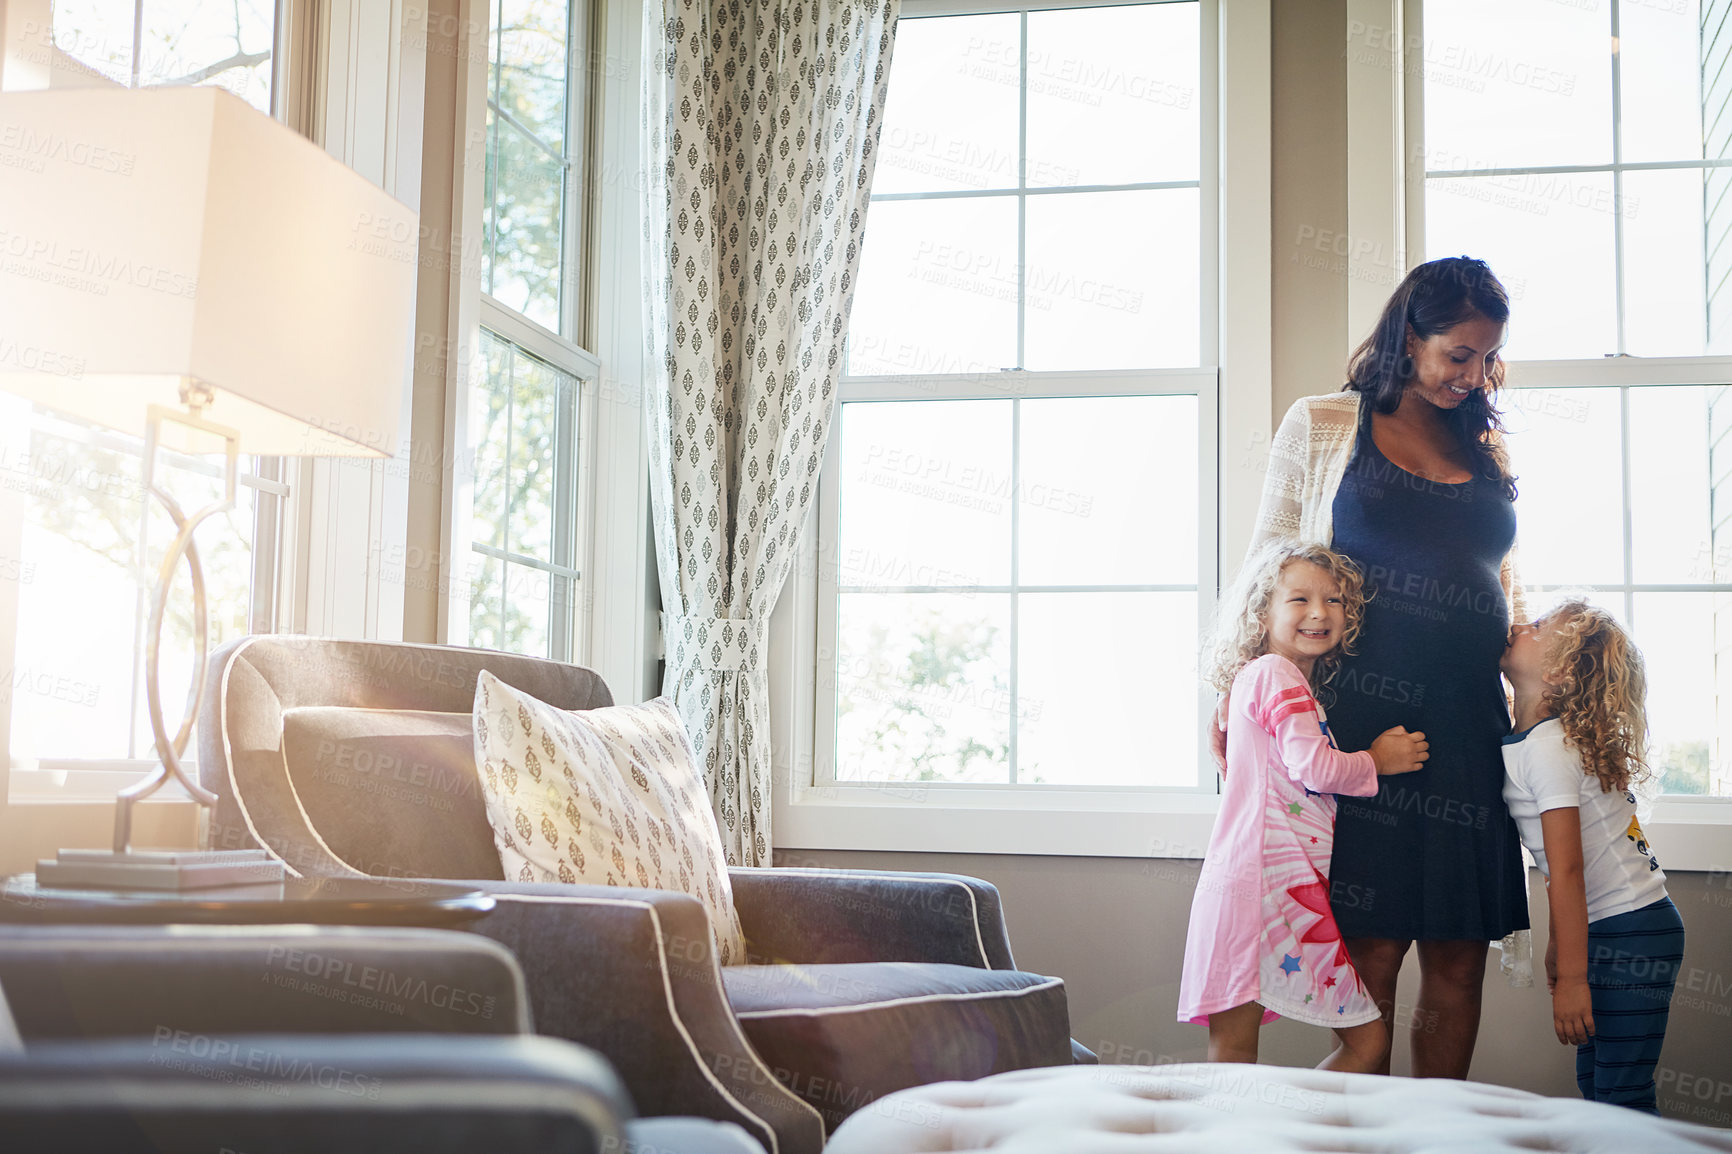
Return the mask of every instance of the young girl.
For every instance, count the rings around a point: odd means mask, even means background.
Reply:
[[[1344,753],[1335,748],[1314,690],[1326,682],[1359,630],[1363,602],[1361,576],[1350,560],[1324,547],[1279,538],[1254,555],[1223,604],[1204,665],[1206,678],[1219,690],[1230,690],[1226,774],[1220,810],[1202,867],[1190,917],[1178,1012],[1179,1021],[1208,1024],[1210,1061],[1256,1062],[1260,1026],[1281,1015],[1334,1029],[1338,1043],[1321,1068],[1374,1073],[1388,1048],[1388,1035],[1377,1008],[1352,967],[1330,908],[1328,878],[1336,793],[1367,797],[1377,791],[1377,775],[1414,772],[1428,756],[1424,735],[1395,727],[1379,736],[1368,752]]]
[[[1577,1081],[1583,1097],[1656,1113],[1654,1071],[1661,1048],[1684,941],[1682,922],[1636,817],[1636,799],[1630,785],[1645,778],[1645,671],[1640,653],[1610,614],[1579,599],[1567,601],[1532,625],[1514,625],[1502,667],[1515,692],[1515,733],[1505,739],[1505,798],[1522,840],[1547,878],[1551,930],[1545,960],[1558,1041],[1577,1044]]]

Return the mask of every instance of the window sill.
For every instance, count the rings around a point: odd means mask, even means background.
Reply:
[[[157,768],[157,762],[140,760],[131,762],[88,763],[75,769],[13,766],[9,776],[9,804],[66,803],[102,803],[112,808],[120,790],[138,783]],[[154,802],[177,802],[190,803],[191,799],[179,782],[171,779],[147,800]],[[184,768],[196,778],[197,766],[189,763]]]
[[[1724,873],[1732,868],[1732,798],[1665,798],[1655,801],[1652,819],[1644,825],[1662,869],[1674,873],[1702,871]]]
[[[1066,856],[1202,858],[1220,801],[1214,794],[1043,790],[1037,796],[1012,790],[963,791],[914,783],[898,783],[872,787],[814,788],[776,801],[772,827],[776,849],[913,851]]]
[[[1037,797],[1007,789],[967,793],[909,782],[869,788],[815,788],[776,798],[772,827],[775,849],[815,851],[836,850],[1130,858],[1201,859],[1208,844],[1219,798],[1205,794],[1062,791],[1043,792]],[[1645,824],[1663,868],[1673,873],[1732,870],[1732,799],[1669,798],[1656,802],[1653,820]]]

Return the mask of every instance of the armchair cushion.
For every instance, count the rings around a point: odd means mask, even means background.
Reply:
[[[959,875],[802,868],[755,868],[731,870],[736,903],[754,963],[940,962],[994,969],[1015,969],[998,892],[989,882]]]
[[[689,893],[705,906],[722,966],[745,959],[745,947],[718,830],[684,725],[667,700],[575,711],[559,710],[483,671],[479,676],[473,712],[476,759],[481,768],[488,815],[506,875],[521,882],[584,882]]]
[[[1070,1065],[1072,1057],[1065,990],[1061,980],[1018,971],[932,963],[885,962],[826,965],[734,966],[721,971],[728,999],[752,1047],[788,1089],[819,1110],[830,1130],[852,1113],[891,1091],[934,1081],[973,1080],[993,1073],[1036,1066]]]
[[[361,873],[387,876],[504,879],[492,838],[475,762],[471,713],[305,705],[283,711],[283,769],[310,823],[332,854]]]

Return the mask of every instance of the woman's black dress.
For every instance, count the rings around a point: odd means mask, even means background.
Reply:
[[[1480,477],[1458,485],[1427,481],[1390,463],[1375,445],[1369,420],[1370,406],[1362,402],[1357,445],[1333,505],[1333,547],[1361,565],[1368,599],[1356,655],[1347,658],[1331,683],[1330,728],[1345,751],[1367,749],[1380,732],[1397,725],[1424,732],[1431,746],[1424,769],[1382,779],[1375,798],[1339,797],[1331,879],[1333,909],[1344,936],[1403,939],[1494,940],[1528,926],[1525,877],[1517,832],[1501,796],[1504,772],[1500,740],[1511,728],[1498,668],[1510,622],[1499,571],[1515,535],[1515,510],[1496,482]]]

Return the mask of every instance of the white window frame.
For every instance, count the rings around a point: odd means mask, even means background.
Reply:
[[[581,192],[588,182],[590,153],[594,138],[587,125],[593,102],[586,65],[597,33],[599,0],[566,0],[568,25],[566,121],[563,134],[567,155],[561,159],[565,173],[561,265],[566,291],[561,291],[558,330],[562,337],[482,291],[483,308],[492,310],[493,317],[483,316],[483,327],[495,328],[490,319],[510,323],[510,318],[519,318],[527,328],[520,343],[528,350],[528,342],[541,342],[545,347],[533,354],[558,365],[558,359],[574,353],[573,365],[590,364],[593,376],[594,358],[582,348],[588,341],[588,302],[591,280],[586,271],[591,245],[585,199]],[[486,93],[487,108],[533,138],[533,131],[497,107],[491,89]],[[497,15],[498,0],[489,3],[489,38]],[[482,203],[483,229],[489,205]],[[573,34],[581,38],[575,46],[570,43]],[[483,230],[483,243],[492,243]]]
[[[620,703],[645,701],[659,693],[659,586],[653,557],[645,394],[652,367],[646,363],[642,302],[647,280],[641,250],[647,181],[642,142],[643,11],[639,0],[597,0],[599,24],[592,31],[590,66],[599,70],[599,83],[590,123],[592,164],[590,213],[594,222],[588,259],[590,342],[602,369],[592,394],[593,428],[588,459],[590,494],[589,579],[583,600],[585,663],[597,670]]]
[[[1238,446],[1266,446],[1271,426],[1270,11],[1269,0],[1200,0],[1201,58],[1201,354],[1206,367],[1128,372],[1008,373],[993,377],[855,378],[842,383],[837,401],[976,397],[1006,398],[1194,393],[1199,398],[1199,617],[1206,620],[1222,575],[1222,559],[1239,557],[1251,535],[1262,475],[1239,459]],[[773,840],[778,849],[884,850],[1134,857],[1201,857],[1220,801],[1216,792],[1150,788],[946,785],[931,783],[836,783],[824,765],[834,747],[832,690],[820,683],[820,636],[834,636],[835,558],[819,542],[835,540],[835,486],[821,482],[816,521],[802,533],[800,559],[772,615],[770,638]],[[905,0],[904,15],[1003,12],[1007,5],[986,0]],[[832,434],[822,478],[836,476],[837,438]],[[1196,721],[1200,733],[1208,712],[1200,696]]]
[[[473,564],[486,557],[564,577],[571,582],[570,612],[562,613],[550,602],[550,617],[547,624],[550,660],[579,663],[588,651],[583,606],[588,597],[585,573],[593,518],[592,469],[586,452],[595,434],[596,410],[595,384],[601,374],[598,357],[482,293],[481,328],[574,379],[577,397],[571,413],[559,415],[560,426],[570,434],[556,436],[553,466],[554,532],[550,539],[551,558],[532,557],[483,545],[469,537],[469,525],[462,526],[467,540],[466,565],[458,576],[466,589]],[[453,615],[452,633],[468,641],[469,619],[466,611],[459,620]],[[484,363],[478,354],[469,388],[477,387]],[[574,503],[567,516],[560,508],[568,500]],[[466,461],[475,449],[471,444],[466,451]]]
[[[1422,45],[1424,0],[1349,0],[1350,27],[1395,30],[1376,39],[1392,58],[1378,65],[1359,54],[1360,64],[1349,66],[1348,103],[1360,124],[1373,126],[1350,140],[1349,179],[1362,181],[1369,191],[1357,201],[1350,199],[1348,232],[1362,249],[1408,254],[1402,271],[1424,261],[1425,151],[1423,146],[1424,106],[1423,49],[1420,63],[1409,63],[1407,50]],[[1613,388],[1676,385],[1724,385],[1732,382],[1732,356],[1644,357],[1627,356],[1508,362],[1510,389]],[[1720,869],[1732,858],[1732,799],[1670,795],[1655,800],[1653,821],[1645,823],[1668,871]],[[1387,294],[1384,284],[1350,300],[1350,332],[1368,332]],[[1620,592],[1634,583],[1628,580],[1613,587]],[[1618,315],[1622,326],[1621,284]]]
[[[621,703],[644,700],[656,692],[655,574],[651,552],[643,392],[647,374],[641,333],[642,263],[641,56],[642,10],[637,0],[592,0],[589,49],[582,64],[593,79],[586,151],[589,158],[587,220],[573,223],[590,231],[581,275],[586,289],[580,313],[567,323],[585,345],[563,339],[482,294],[480,256],[486,207],[483,174],[486,144],[488,0],[448,0],[458,15],[456,40],[440,48],[461,60],[450,96],[452,145],[452,191],[449,224],[464,244],[438,324],[446,357],[431,369],[427,392],[442,397],[438,531],[419,543],[438,563],[437,621],[431,641],[468,645],[473,473],[466,463],[469,391],[478,370],[479,328],[490,328],[579,379],[577,565],[581,577],[575,662],[596,669]]]
[[[589,273],[595,246],[590,224],[593,208],[582,194],[588,182],[588,166],[596,134],[587,119],[592,103],[587,63],[600,30],[596,0],[567,0],[569,29],[582,40],[567,52],[568,91],[562,244],[560,326],[566,337],[549,329],[483,291],[479,292],[479,327],[576,380],[577,397],[568,437],[556,437],[553,479],[555,508],[576,497],[570,517],[558,515],[549,558],[535,558],[483,546],[472,539],[473,470],[467,467],[453,471],[461,490],[449,536],[455,546],[448,554],[459,561],[450,596],[462,609],[447,616],[445,642],[460,645],[470,644],[469,578],[480,557],[533,567],[571,581],[570,612],[561,613],[550,603],[548,658],[585,664],[591,660],[588,607],[594,603],[586,573],[593,549],[595,467],[588,450],[598,432],[597,384],[601,377],[601,358],[583,346],[592,318],[595,277]],[[470,389],[477,387],[486,367],[477,346],[459,404],[460,413],[466,413]],[[480,218],[468,224],[486,245],[485,220],[489,206],[479,196],[474,203]],[[471,461],[475,447],[467,437],[467,420],[460,415],[456,423],[465,462]],[[489,36],[496,14],[488,5]],[[484,106],[491,106],[493,92],[484,92]]]
[[[1510,389],[1623,389],[1688,385],[1724,386],[1732,381],[1732,357],[1620,357],[1597,360],[1541,360],[1509,362]],[[1654,800],[1653,820],[1644,822],[1667,870],[1723,869],[1732,856],[1732,798],[1662,794]],[[1569,588],[1622,595],[1626,611],[1634,592],[1721,592],[1732,587],[1725,584],[1680,585],[1637,582],[1633,579],[1628,486],[1622,496],[1625,569],[1623,581],[1602,585],[1572,583]],[[1628,408],[1620,403],[1620,428],[1628,465]],[[1543,586],[1528,585],[1529,598],[1544,598]]]

